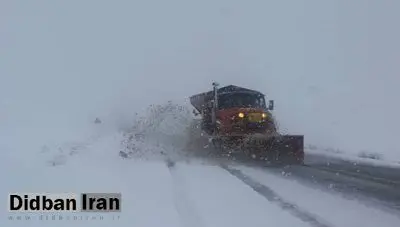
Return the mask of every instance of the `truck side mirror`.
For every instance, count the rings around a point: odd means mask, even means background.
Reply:
[[[269,100],[269,104],[268,108],[269,110],[273,110],[274,108],[274,100]]]

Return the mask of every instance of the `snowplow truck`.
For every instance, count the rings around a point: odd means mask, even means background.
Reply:
[[[275,163],[288,164],[303,164],[304,160],[304,135],[283,135],[278,132],[272,112],[274,107],[274,101],[270,100],[267,108],[265,95],[257,91],[232,85],[219,88],[218,83],[213,83],[213,89],[210,91],[194,95],[190,97],[190,101],[195,110],[192,111],[196,115],[201,115],[201,130],[211,138],[212,143],[217,150],[222,152],[235,150],[248,157],[264,160]]]

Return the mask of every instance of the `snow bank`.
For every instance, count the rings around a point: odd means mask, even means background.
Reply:
[[[322,156],[327,158],[326,161],[329,162],[342,161],[346,161],[351,162],[355,164],[361,164],[373,166],[389,167],[396,168],[400,168],[400,161],[396,159],[392,160],[385,159],[381,153],[376,153],[362,152],[357,155],[357,154],[350,152],[343,151],[338,149],[326,148],[321,148],[314,146],[309,145],[305,149],[306,154],[313,155]]]

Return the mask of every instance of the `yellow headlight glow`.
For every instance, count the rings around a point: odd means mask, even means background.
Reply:
[[[244,116],[244,113],[240,113],[237,115],[241,118],[245,117]]]
[[[267,114],[266,113],[262,113],[262,117],[265,118],[267,118]]]

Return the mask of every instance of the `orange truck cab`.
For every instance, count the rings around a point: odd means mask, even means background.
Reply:
[[[256,133],[261,133],[263,134],[277,131],[270,111],[273,110],[273,100],[269,101],[269,106],[266,105],[265,95],[257,91],[231,85],[217,89],[215,85],[214,90],[196,95],[190,97],[190,101],[195,108],[203,116],[203,122],[202,126],[203,130],[210,134],[216,134],[220,136],[241,136]]]

